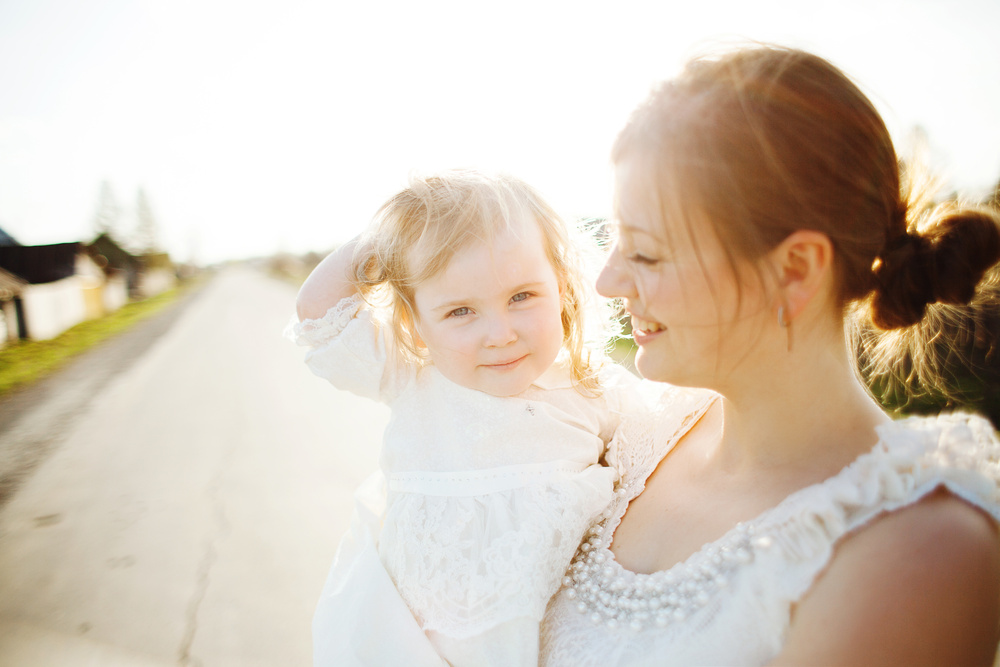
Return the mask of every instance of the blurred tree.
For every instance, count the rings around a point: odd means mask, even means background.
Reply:
[[[114,237],[118,231],[118,227],[121,215],[121,209],[114,195],[109,181],[105,180],[101,183],[99,194],[98,207],[94,219],[94,229],[96,235],[107,234]]]
[[[137,191],[136,210],[137,223],[134,239],[134,245],[137,252],[144,254],[151,254],[158,251],[157,224],[147,195],[141,187]]]

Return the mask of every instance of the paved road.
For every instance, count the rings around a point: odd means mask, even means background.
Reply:
[[[309,374],[301,363],[302,351],[278,337],[291,311],[294,289],[247,269],[233,269],[219,276],[184,309],[174,325],[123,371],[95,389],[95,394],[63,430],[61,441],[0,510],[0,667],[26,667],[174,665],[285,667],[310,664],[310,616],[339,537],[346,528],[352,488],[375,467],[379,437],[387,415],[385,408],[339,392]],[[47,415],[45,400],[25,410],[21,424]]]
[[[0,507],[13,496],[20,484],[48,454],[61,444],[78,419],[85,414],[94,398],[100,394],[108,383],[146,354],[152,345],[174,325],[181,313],[198,295],[197,287],[205,283],[200,281],[198,285],[188,287],[182,296],[151,317],[78,356],[59,370],[28,386],[0,398]]]

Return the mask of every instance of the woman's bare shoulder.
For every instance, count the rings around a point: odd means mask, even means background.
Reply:
[[[991,665],[996,651],[1000,624],[1000,539],[995,521],[985,513],[942,489],[914,504],[879,517],[838,543],[828,567],[795,609],[785,649],[775,664],[826,664]]]

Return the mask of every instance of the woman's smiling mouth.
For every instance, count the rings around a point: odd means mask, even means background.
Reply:
[[[633,332],[637,332],[642,335],[646,335],[665,330],[666,327],[658,323],[644,320],[632,314],[631,319],[631,323]]]

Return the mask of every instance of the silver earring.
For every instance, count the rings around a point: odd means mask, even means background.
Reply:
[[[785,318],[785,309],[783,305],[778,307],[777,316],[778,323],[781,328],[786,328],[789,326],[789,322]]]

